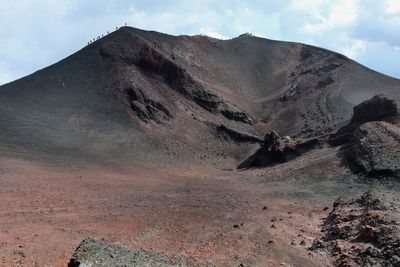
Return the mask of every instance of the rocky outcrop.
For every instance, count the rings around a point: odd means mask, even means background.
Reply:
[[[372,98],[354,107],[353,117],[348,124],[342,127],[336,132],[330,135],[328,140],[329,144],[335,146],[342,145],[342,150],[345,162],[348,163],[350,168],[356,172],[362,172],[368,175],[377,176],[375,175],[396,176],[400,176],[400,128],[388,122],[396,122],[398,115],[398,110],[395,100],[389,98],[384,95],[377,95]]]
[[[101,242],[89,237],[83,240],[73,254],[67,267],[98,267],[121,266],[134,266],[183,267],[191,266],[198,267],[210,267],[215,265],[209,264],[203,264],[196,261],[192,258],[185,256],[169,256],[163,253],[147,252],[142,250],[138,251],[131,251],[122,246],[116,245],[112,245]]]
[[[379,175],[400,176],[400,129],[394,125],[383,121],[378,121],[374,122],[369,122],[362,125],[353,133],[352,141],[352,145],[347,152],[347,158],[358,168],[363,172],[369,175]]]
[[[242,169],[254,167],[264,167],[271,166],[275,164],[282,163],[293,159],[307,152],[316,147],[320,142],[319,138],[303,139],[293,139],[287,136],[281,138],[275,131],[273,131],[265,135],[264,140],[265,141],[261,144],[261,148],[254,154],[244,161],[238,166],[238,169]]]
[[[287,82],[287,89],[279,98],[280,101],[285,102],[291,100],[296,100],[305,95],[309,94],[313,91],[323,89],[335,82],[336,78],[336,72],[335,70],[341,67],[343,58],[335,54],[328,55],[326,50],[320,49],[315,50],[307,46],[303,46],[299,55],[299,63],[291,74]],[[320,59],[328,57],[326,61]]]
[[[398,114],[396,101],[386,96],[381,94],[382,95],[376,95],[372,98],[368,100],[361,103],[353,108],[353,114],[352,118],[348,124],[342,127],[336,132],[330,136],[329,140],[330,144],[335,145],[340,145],[350,140],[354,131],[360,126],[366,122],[375,121],[386,121],[390,122],[394,120]]]
[[[208,88],[185,69],[180,66],[175,60],[168,55],[166,55],[159,49],[153,46],[145,40],[134,36],[129,36],[132,44],[128,46],[118,43],[106,43],[100,49],[100,55],[110,60],[122,63],[120,67],[126,69],[125,65],[132,66],[141,70],[150,77],[157,79],[162,79],[169,87],[183,96],[187,99],[192,101],[206,110],[214,114],[221,115],[229,120],[242,122],[248,124],[252,124],[252,119],[244,112],[231,103]],[[142,108],[142,106],[133,105],[134,111]],[[128,72],[126,75],[129,76]]]
[[[372,98],[354,107],[354,111],[353,116],[350,122],[352,124],[360,124],[371,121],[383,120],[387,120],[396,116],[397,112],[397,106],[396,101],[386,96],[381,94],[382,95],[376,95]]]
[[[216,114],[220,114],[230,120],[239,121],[250,124],[252,123],[252,119],[243,112],[239,110],[233,105],[213,92],[205,88],[204,85],[197,81],[186,71],[171,61],[164,57],[155,50],[147,46],[145,46],[140,54],[137,65],[150,73],[163,77],[169,86],[190,100],[192,100],[197,104],[208,111]]]
[[[333,204],[333,208],[323,223],[323,237],[315,240],[311,248],[313,250],[326,250],[331,253],[336,262],[336,266],[388,266],[392,267],[396,266],[400,266],[400,228],[397,222],[399,218],[399,212],[391,202],[376,194],[370,193],[366,193],[359,198],[347,201],[339,199]]]
[[[207,125],[217,137],[221,138],[225,140],[232,140],[233,142],[240,143],[262,143],[263,141],[260,137],[253,135],[244,133],[229,127],[223,124],[217,124],[210,122],[206,122]]]
[[[164,120],[169,120],[173,117],[170,111],[160,102],[156,100],[152,96],[148,96],[144,91],[136,87],[129,87],[125,89],[125,95],[132,109],[140,119],[146,122],[152,120],[158,123]]]

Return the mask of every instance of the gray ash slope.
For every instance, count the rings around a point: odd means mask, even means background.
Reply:
[[[88,46],[60,62],[19,80],[0,87],[0,150],[3,156],[43,158],[47,160],[105,162],[125,160],[129,162],[136,160],[159,162],[182,156],[192,155],[191,159],[222,159],[235,165],[248,156],[261,136],[273,129],[284,135],[307,137],[329,133],[339,128],[350,118],[354,106],[378,93],[384,93],[400,102],[400,81],[370,70],[339,54],[319,48],[301,44],[276,41],[245,35],[229,40],[219,40],[203,36],[173,36],[126,27],[122,28]]]

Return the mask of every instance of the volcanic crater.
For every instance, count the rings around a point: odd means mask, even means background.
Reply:
[[[336,52],[304,44],[276,41],[245,34],[229,40],[221,40],[205,36],[175,36],[127,27],[122,27],[57,63],[13,82],[0,86],[0,266],[398,266],[399,237],[397,224],[400,219],[398,194],[400,166],[400,125],[397,104],[400,100],[400,80],[375,72]]]

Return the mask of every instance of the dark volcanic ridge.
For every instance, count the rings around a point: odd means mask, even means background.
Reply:
[[[67,159],[81,163],[135,161],[147,162],[151,158],[156,157],[155,162],[172,162],[179,157],[224,167],[239,165],[254,149],[254,143],[262,143],[262,136],[274,129],[283,136],[302,139],[308,139],[334,132],[350,118],[352,107],[379,93],[385,93],[399,102],[399,81],[372,71],[334,52],[301,44],[276,41],[245,35],[229,40],[219,40],[203,36],[173,36],[124,27],[91,44],[64,60],[24,78],[0,87],[0,126],[1,150],[4,155],[26,157],[63,162]],[[219,160],[222,153],[227,160]]]

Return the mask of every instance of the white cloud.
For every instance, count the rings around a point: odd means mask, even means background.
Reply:
[[[385,6],[385,13],[393,15],[392,14],[400,13],[400,1],[398,0],[386,0],[384,4]]]
[[[372,2],[368,5],[362,6],[361,14],[362,14],[353,28],[348,29],[349,34],[351,34],[353,38],[358,39],[362,39],[366,40],[370,42],[384,42],[388,44],[393,47],[396,46],[400,46],[400,36],[398,33],[400,26],[400,13],[395,14],[393,8],[390,9],[391,14],[387,14],[388,1],[379,1],[375,2]],[[396,0],[396,4],[400,5],[400,1]]]
[[[211,27],[207,27],[205,28],[200,28],[200,33],[203,34],[207,35],[207,36],[215,38],[225,40],[223,39],[228,39],[228,37],[223,35],[216,30],[215,28]]]
[[[347,47],[344,48],[341,52],[350,58],[354,60],[357,60],[360,55],[366,52],[367,52],[367,44],[365,41],[361,40],[353,40],[351,44]]]
[[[327,3],[327,1],[325,0],[293,0],[291,4],[291,8],[297,11],[302,11],[307,13],[315,17],[319,17],[320,10],[323,5]]]
[[[346,27],[350,25],[356,21],[358,15],[358,11],[357,0],[340,0],[336,1],[329,2],[329,5],[325,5],[328,11],[326,15],[325,15],[320,11],[313,13],[318,22],[314,23],[307,23],[301,27],[301,31],[305,33],[312,34],[317,34],[323,31],[331,30],[335,28]],[[321,5],[318,6],[321,8]]]

